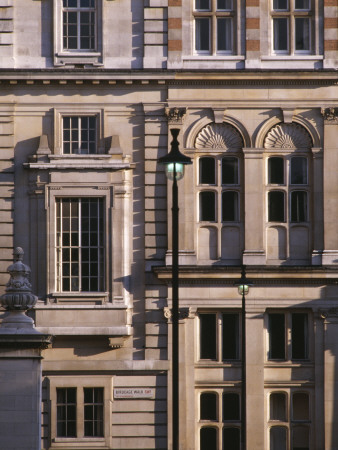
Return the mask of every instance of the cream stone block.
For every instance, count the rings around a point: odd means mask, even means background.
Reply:
[[[167,18],[167,12],[166,8],[156,7],[158,8],[144,8],[144,19],[147,20],[163,20]]]
[[[161,45],[167,44],[167,35],[162,32],[163,33],[158,33],[152,32],[154,33],[145,33],[144,40],[145,45]]]
[[[145,20],[144,23],[144,29],[145,33],[154,32],[167,32],[168,28],[168,26],[167,21],[163,21],[157,20],[156,21],[152,20]]]
[[[9,32],[13,32],[14,28],[14,25],[12,20],[1,20],[0,18],[0,33],[4,33],[3,32],[7,33]]]
[[[149,0],[149,6],[154,8],[157,7],[167,7],[168,5],[168,0]]]

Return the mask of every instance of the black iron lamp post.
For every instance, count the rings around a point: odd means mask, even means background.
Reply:
[[[173,181],[172,188],[172,450],[179,450],[179,301],[178,288],[179,286],[178,273],[179,268],[178,259],[179,221],[178,220],[179,213],[178,202],[178,192],[177,181],[183,178],[184,174],[184,165],[192,164],[191,158],[184,155],[179,151],[179,144],[177,139],[180,129],[170,129],[173,139],[171,143],[171,149],[169,153],[163,157],[159,158],[158,162],[165,165],[166,174],[168,179]]]
[[[241,319],[242,335],[242,382],[241,405],[241,415],[242,419],[241,434],[241,449],[246,450],[247,446],[246,437],[246,375],[246,302],[245,295],[247,295],[249,291],[249,287],[253,285],[251,281],[246,278],[246,266],[242,264],[241,276],[240,280],[235,284],[238,288],[238,292],[242,297],[242,315]]]

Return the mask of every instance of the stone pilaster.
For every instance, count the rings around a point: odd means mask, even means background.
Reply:
[[[338,48],[338,0],[324,0],[324,68],[338,68],[338,60],[337,56]]]

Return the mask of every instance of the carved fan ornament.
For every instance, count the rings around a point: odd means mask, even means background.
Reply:
[[[225,124],[214,124],[216,123],[205,126],[199,133],[196,139],[195,144],[195,148],[208,150],[217,149],[240,148],[243,146],[242,138],[238,132],[235,128],[229,125]]]
[[[312,141],[310,136],[306,130],[302,126],[295,124],[279,124],[272,128],[267,135],[264,142],[264,148],[312,148]]]

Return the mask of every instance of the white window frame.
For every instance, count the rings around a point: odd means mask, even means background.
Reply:
[[[266,355],[265,360],[268,365],[287,365],[291,364],[295,361],[299,364],[305,365],[310,364],[313,359],[313,318],[310,311],[301,309],[300,310],[294,309],[288,311],[277,309],[267,311],[264,318],[266,334]],[[284,315],[285,330],[285,358],[279,359],[270,359],[270,346],[269,323],[269,318],[270,314],[279,314]],[[307,315],[307,359],[300,359],[292,358],[292,314],[296,314],[299,313]]]
[[[284,223],[285,224],[310,224],[311,210],[311,188],[310,169],[311,159],[308,151],[295,151],[291,153],[283,153],[281,149],[277,153],[267,155],[266,160],[266,215],[268,224]],[[307,193],[307,203],[306,220],[301,222],[291,221],[291,194],[296,191],[302,191]],[[273,191],[280,191],[284,192],[284,222],[273,221],[269,221],[269,192]],[[307,184],[291,184],[291,162],[293,157],[302,157],[306,159],[307,163]],[[281,157],[284,161],[283,167],[284,171],[284,183],[279,184],[269,183],[269,159],[275,157]]]
[[[81,376],[74,377],[72,376],[48,376],[49,383],[51,411],[51,420],[50,424],[51,428],[51,449],[76,448],[80,445],[93,447],[93,448],[106,446],[107,448],[111,448],[111,423],[113,392],[113,377],[96,375],[95,377]],[[104,389],[104,404],[103,408],[104,420],[104,437],[84,437],[84,387],[92,388],[99,387]],[[57,437],[57,388],[77,388],[76,420],[77,437]]]
[[[62,154],[79,155],[90,155],[98,153],[98,119],[97,115],[62,115]],[[88,151],[84,152],[77,152],[71,151],[73,148],[75,142],[72,140],[71,135],[69,139],[70,149],[69,153],[64,152],[65,144],[64,134],[65,128],[65,122],[64,122],[66,118],[70,118],[70,122],[72,118],[76,118],[78,123],[78,139],[79,147],[82,147],[82,132],[84,128],[83,125],[84,119],[88,119],[93,118],[95,119],[95,140],[94,138],[95,152],[89,152],[89,147],[90,141],[89,139],[85,141]],[[70,126],[69,130],[72,131],[72,126]],[[85,128],[89,131],[91,129]]]
[[[109,227],[113,197],[113,186],[100,189],[98,187],[85,185],[81,186],[78,184],[74,185],[62,186],[60,179],[60,184],[56,185],[49,185],[46,191],[46,203],[48,207],[47,227],[48,233],[47,258],[48,262],[47,279],[47,289],[50,296],[63,301],[84,301],[86,298],[91,299],[95,298],[97,301],[108,302],[109,294],[111,287],[110,263],[112,252],[112,248],[113,242],[109,232]],[[80,198],[87,197],[102,198],[104,203],[104,221],[105,225],[104,234],[104,240],[106,244],[104,268],[105,277],[104,282],[104,290],[99,292],[65,291],[67,292],[58,291],[57,284],[57,267],[56,244],[56,199],[61,198]]]
[[[200,430],[203,428],[215,428],[216,430],[217,448],[223,448],[222,444],[223,440],[223,428],[237,428],[240,434],[242,423],[241,398],[241,390],[233,387],[224,388],[216,387],[211,389],[203,388],[197,390],[195,396],[196,394],[197,409],[198,413],[197,434],[197,440],[198,444],[197,448],[200,449]],[[234,394],[238,395],[239,401],[240,420],[223,421],[223,394]],[[200,420],[200,404],[201,394],[211,393],[216,395],[216,420]]]
[[[282,427],[286,429],[286,449],[292,448],[292,432],[295,427],[306,427],[309,431],[309,448],[313,450],[311,434],[312,434],[312,428],[314,413],[313,400],[313,391],[307,388],[300,387],[290,387],[286,386],[279,389],[270,389],[266,390],[266,400],[267,422],[267,435],[268,449],[270,449],[270,430],[274,427]],[[293,401],[293,395],[299,393],[308,394],[309,403],[309,420],[294,420],[292,415]],[[284,394],[286,397],[286,414],[285,421],[274,419],[275,420],[270,419],[270,396],[273,394]]]
[[[193,46],[195,55],[211,55],[215,56],[220,55],[237,55],[235,34],[237,18],[237,0],[232,0],[232,10],[217,10],[217,0],[209,0],[210,9],[195,9],[196,0],[193,0],[193,15],[194,21]],[[231,20],[231,50],[217,50],[218,42],[218,18],[227,18]],[[209,18],[209,50],[196,50],[196,19],[201,19],[204,18]]]
[[[313,18],[315,9],[312,4],[313,0],[309,0],[309,8],[305,9],[296,9],[295,4],[296,0],[288,0],[287,9],[273,9],[273,0],[271,0],[271,53],[274,55],[289,55],[293,56],[302,55],[310,55],[314,53],[313,30],[315,25]],[[296,50],[296,19],[300,18],[309,19],[309,37],[308,39],[309,49],[301,50]],[[287,21],[287,50],[279,50],[274,48],[275,36],[275,19],[280,19],[284,17]]]
[[[78,65],[82,66],[91,65],[99,66],[103,64],[102,34],[103,22],[102,20],[103,16],[103,2],[106,0],[96,0],[95,19],[95,49],[91,50],[89,49],[85,50],[77,49],[64,49],[63,44],[63,0],[53,0],[53,6],[54,46],[54,66],[64,66],[69,64],[74,66]]]
[[[54,110],[54,154],[59,155],[65,158],[94,158],[105,153],[104,144],[104,113],[101,109],[90,106],[79,105],[75,107],[72,105],[61,109],[56,107]],[[85,117],[92,116],[96,118],[96,153],[88,153],[84,154],[78,153],[63,154],[63,117],[73,117]]]

